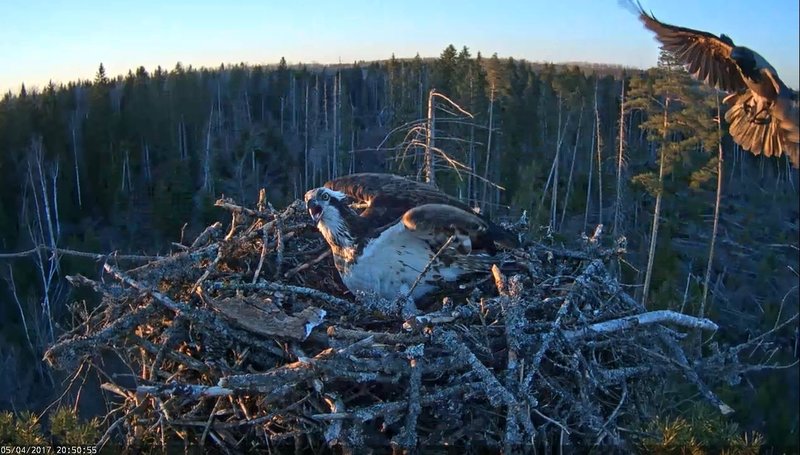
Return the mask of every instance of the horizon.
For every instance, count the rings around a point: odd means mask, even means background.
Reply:
[[[0,24],[0,59],[7,66],[0,75],[0,92],[18,94],[23,83],[27,90],[42,89],[51,81],[57,84],[93,79],[101,62],[111,79],[143,66],[150,72],[159,67],[170,71],[177,63],[195,68],[217,68],[221,65],[275,65],[284,57],[289,65],[330,65],[387,60],[394,54],[398,58],[437,58],[449,43],[460,49],[467,45],[473,57],[480,51],[487,58],[492,55],[537,63],[569,64],[579,62],[643,69],[655,66],[660,48],[652,33],[645,29],[634,14],[614,1],[573,0],[559,3],[513,0],[491,9],[478,2],[408,0],[401,5],[368,1],[344,0],[337,4],[309,1],[300,11],[284,3],[248,0],[232,5],[217,5],[207,1],[163,4],[154,0],[143,0],[135,6],[89,0],[76,4],[53,5],[41,0],[8,5]],[[698,5],[690,0],[646,0],[643,6],[663,22],[730,36],[737,44],[749,47],[769,60],[785,83],[796,90],[800,84],[800,37],[797,0],[778,0],[754,11],[749,1],[709,0]],[[423,10],[424,15],[408,13]]]
[[[70,83],[93,82],[101,64],[102,64],[107,78],[112,81],[125,78],[129,72],[134,73],[140,67],[144,67],[148,74],[152,75],[158,68],[167,72],[174,70],[179,63],[184,69],[201,70],[218,70],[222,64],[226,68],[243,65],[250,67],[275,67],[280,64],[280,60],[272,62],[221,62],[209,65],[194,65],[179,61],[170,66],[164,65],[157,65],[153,67],[146,67],[142,65],[135,66],[116,74],[111,74],[104,62],[98,62],[93,72],[83,77],[78,77],[66,80],[49,79],[39,84],[30,84],[23,82],[15,90],[10,88],[0,93],[1,96],[9,92],[14,96],[18,95],[23,85],[29,94],[33,91],[40,93],[52,82],[57,86],[61,85],[66,86]],[[599,65],[611,68],[619,67],[624,69],[647,70],[645,68],[615,63],[584,61],[533,61],[523,58],[517,58],[513,56],[498,55],[499,60],[506,60],[512,57],[515,61],[538,65],[551,64],[556,66],[589,65]],[[341,61],[334,62],[304,61],[293,62],[286,59],[286,66],[293,69],[305,66],[311,67],[318,66],[330,67],[339,66],[350,66],[360,64],[368,64],[376,62],[385,62],[391,59],[392,55],[387,57],[370,60],[358,60],[349,62]],[[477,50],[473,50],[467,46],[472,58],[476,58],[477,53],[481,52],[481,57],[485,60],[493,56]],[[397,61],[412,61],[417,56],[394,56]],[[422,61],[439,59],[440,54],[428,56],[420,55]],[[459,47],[453,43],[459,53],[463,46]]]

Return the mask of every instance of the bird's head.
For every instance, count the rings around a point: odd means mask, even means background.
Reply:
[[[759,68],[759,57],[749,48],[742,46],[734,46],[731,51],[730,57],[734,60],[741,70],[744,75],[751,78],[754,78]]]
[[[358,216],[349,205],[350,200],[345,194],[325,187],[308,190],[304,197],[309,214],[319,230],[328,243],[340,247],[351,247],[354,242],[354,234],[353,229],[356,228]]]
[[[308,190],[305,195],[304,199],[310,216],[315,223],[327,223],[334,222],[342,217],[342,211],[349,208],[346,195],[340,192],[323,187]]]
[[[737,61],[744,59],[746,59],[751,52],[746,47],[738,46],[734,46],[731,51],[731,58]]]

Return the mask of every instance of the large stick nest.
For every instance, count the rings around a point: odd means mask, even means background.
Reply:
[[[220,223],[211,226],[184,250],[125,271],[110,256],[103,283],[76,275],[69,278],[75,286],[90,286],[103,297],[100,306],[91,312],[75,306],[80,323],[48,351],[45,358],[55,367],[74,371],[87,367],[100,370],[108,400],[118,405],[100,445],[110,440],[127,448],[168,446],[182,440],[229,452],[285,448],[365,452],[454,446],[471,449],[566,443],[581,447],[610,443],[623,445],[656,411],[652,395],[669,375],[686,379],[685,395],[700,394],[723,413],[732,411],[705,385],[710,377],[736,382],[743,367],[736,360],[736,351],[711,349],[701,363],[682,349],[688,331],[717,329],[713,322],[667,311],[647,312],[609,275],[606,265],[623,253],[622,245],[602,249],[596,237],[584,240],[584,248],[572,251],[539,244],[509,252],[527,272],[506,276],[496,268],[487,285],[461,295],[436,300],[421,314],[409,317],[404,304],[348,295],[343,287],[324,243],[298,200],[280,213],[263,204],[253,211],[222,200],[216,204],[232,211],[233,221],[225,233]],[[126,368],[112,367],[112,353],[123,360]]]

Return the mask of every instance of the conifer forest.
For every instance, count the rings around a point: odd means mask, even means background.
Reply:
[[[53,369],[44,358],[49,348],[80,326],[110,299],[90,286],[74,286],[76,275],[105,284],[121,260],[132,266],[183,251],[213,223],[231,224],[231,214],[219,201],[275,214],[332,178],[359,172],[388,172],[430,182],[497,220],[518,226],[530,245],[578,252],[591,242],[625,251],[608,262],[608,273],[633,300],[648,311],[668,310],[714,321],[716,333],[686,331],[686,350],[713,353],[740,344],[741,375],[696,389],[694,382],[665,376],[651,403],[635,403],[654,419],[636,426],[627,417],[626,391],[610,395],[608,412],[597,412],[617,428],[611,433],[623,439],[656,434],[639,448],[691,431],[695,440],[723,441],[736,454],[734,440],[762,439],[764,445],[798,451],[798,330],[800,251],[800,176],[786,158],[755,156],[735,144],[725,130],[723,95],[693,79],[672,55],[662,50],[657,66],[646,70],[588,63],[554,65],[486,55],[450,45],[437,57],[334,64],[221,65],[215,68],[143,68],[111,76],[100,63],[94,79],[23,89],[0,99],[0,442],[14,431],[70,432],[96,440],[102,437],[122,443],[128,423],[109,429],[122,415],[111,412],[124,391],[110,389],[107,376],[135,374],[113,350],[93,353],[78,371]],[[543,406],[533,422],[578,438],[579,419]],[[200,425],[197,433],[207,446],[234,446],[219,428]],[[736,412],[719,415],[704,397],[710,393]],[[295,435],[294,447],[318,453],[325,451]],[[326,438],[337,421],[318,423]],[[715,453],[722,443],[709,441],[706,453]],[[303,356],[274,344],[296,361]],[[664,398],[679,389],[684,400]],[[412,425],[401,412],[397,425]]]

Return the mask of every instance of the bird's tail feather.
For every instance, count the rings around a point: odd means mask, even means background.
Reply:
[[[735,93],[726,97],[724,102],[731,106],[726,113],[725,118],[729,125],[729,131],[735,142],[755,155],[778,156],[786,153],[795,167],[798,167],[798,149],[796,141],[792,141],[792,133],[793,123],[791,119],[783,118],[780,114],[779,109],[773,109],[762,102],[749,91],[741,93]]]

